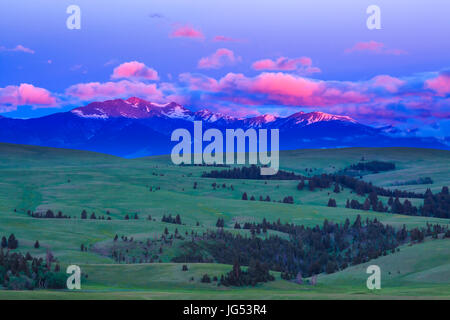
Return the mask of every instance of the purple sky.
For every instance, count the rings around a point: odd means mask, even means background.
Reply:
[[[93,101],[136,96],[156,102],[176,101],[193,110],[203,108],[245,116],[266,113],[287,115],[300,110],[309,111],[315,110],[350,116],[363,123],[380,126],[391,124],[421,135],[450,136],[450,2],[446,0],[371,0],[258,1],[216,0],[157,0],[127,1],[1,0],[0,8],[0,115],[21,118],[35,117],[67,110]],[[70,30],[66,28],[67,8],[71,3],[81,7],[81,30]],[[368,30],[366,8],[373,3],[381,8],[381,30]]]

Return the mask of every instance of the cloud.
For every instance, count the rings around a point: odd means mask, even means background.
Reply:
[[[242,42],[242,40],[229,37],[221,35],[218,35],[213,38],[214,43],[215,42]]]
[[[364,42],[360,42],[356,43],[353,47],[345,50],[345,53],[350,54],[350,53],[359,52],[366,52],[375,54],[394,55],[400,55],[407,54],[407,52],[403,50],[399,49],[392,49],[386,48],[385,44],[380,42],[378,42],[371,40],[373,41]]]
[[[184,74],[180,76],[180,81],[187,83],[190,90],[201,90],[212,93],[211,98],[222,100],[228,100],[232,99],[235,102],[240,101],[245,104],[253,105],[268,104],[276,104],[288,106],[327,106],[345,103],[359,103],[368,101],[369,97],[350,84],[344,83],[322,81],[314,80],[295,75],[279,72],[277,73],[263,73],[253,78],[240,74],[230,73],[218,80],[200,75]]]
[[[119,61],[116,59],[112,59],[108,60],[107,62],[105,62],[103,66],[106,66],[104,67],[117,64]]]
[[[180,75],[179,82],[185,85],[184,93],[191,106],[204,107],[205,101],[212,105],[239,107],[241,115],[246,107],[249,114],[255,110],[266,110],[273,109],[279,111],[288,108],[300,108],[305,111],[321,111],[350,116],[366,124],[384,125],[388,124],[427,123],[447,117],[450,113],[449,82],[448,73],[432,74],[421,74],[400,78],[387,75],[378,75],[369,80],[357,81],[334,81],[313,79],[296,74],[280,72],[264,72],[251,78],[241,73],[229,73],[222,77],[217,79],[200,74],[185,73]]]
[[[88,71],[87,67],[81,64],[76,64],[78,65],[74,65],[69,68],[70,71],[75,72],[79,72],[83,74],[87,74],[88,72]]]
[[[430,89],[434,91],[440,96],[445,96],[449,94],[450,94],[450,72],[446,71],[448,72],[442,72],[436,77],[425,81],[425,89]]]
[[[114,69],[113,73],[111,76],[112,79],[116,79],[125,78],[136,80],[159,80],[158,72],[153,69],[148,67],[143,63],[136,61],[127,62],[123,63]]]
[[[406,82],[400,79],[386,75],[381,75],[374,77],[372,80],[372,86],[375,87],[381,87],[391,93],[396,93],[400,87],[404,85]]]
[[[149,16],[150,18],[155,19],[159,19],[164,18],[164,15],[159,13],[150,13]]]
[[[199,39],[203,40],[205,38],[202,32],[201,31],[196,29],[189,25],[181,25],[183,26],[177,25],[179,26],[175,26],[175,28],[169,36],[173,38],[177,38],[179,37],[184,38]]]
[[[322,81],[317,81],[310,79],[283,73],[264,73],[251,80],[249,88],[250,92],[260,93],[266,95],[268,99],[282,104],[289,105],[324,106],[345,103],[360,103],[369,100],[365,95],[342,84],[339,86],[330,82]]]
[[[312,59],[308,57],[303,57],[291,59],[286,57],[281,57],[276,60],[266,59],[256,61],[252,64],[252,68],[259,71],[263,70],[276,71],[296,71],[302,74],[307,74],[318,73],[322,71],[318,68],[312,66]]]
[[[4,88],[0,88],[0,106],[9,111],[16,110],[18,106],[23,106],[28,105],[33,107],[33,109],[39,108],[52,107],[56,107],[57,100],[48,90],[41,88],[33,86],[32,84],[23,83],[18,86],[7,86]]]
[[[7,48],[3,46],[0,46],[0,51],[18,52],[22,52],[32,54],[36,53],[35,52],[35,51],[20,44],[13,48]]]
[[[81,83],[70,86],[66,91],[66,95],[77,98],[84,101],[88,100],[99,99],[126,98],[132,96],[136,96],[155,101],[163,101],[164,93],[154,84],[148,84],[140,82],[135,82],[127,80],[122,80],[117,82],[107,82],[103,83],[97,82]]]
[[[203,69],[218,69],[226,65],[231,65],[237,62],[241,61],[241,57],[235,56],[234,52],[228,49],[224,48],[219,48],[211,56],[201,58],[198,63],[198,68]]]

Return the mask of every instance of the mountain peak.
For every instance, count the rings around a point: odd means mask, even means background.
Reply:
[[[196,119],[212,123],[221,120],[228,121],[232,121],[237,120],[235,117],[221,113],[217,112],[213,112],[207,109],[203,109],[199,110],[194,113]]]
[[[260,115],[255,117],[249,118],[244,120],[245,122],[246,123],[252,127],[261,127],[269,123],[275,122],[276,120],[281,119],[276,116],[271,114],[263,114],[265,115]]]
[[[192,115],[189,110],[174,102],[163,104],[153,103],[137,97],[132,97],[126,100],[121,99],[109,100],[102,102],[94,102],[82,107],[76,108],[71,111],[72,113],[85,118],[96,118],[100,119],[115,118],[126,118],[139,119],[150,118],[156,116],[163,116],[177,118],[188,118]]]
[[[143,99],[136,97],[131,97],[127,99],[126,98],[125,102],[133,105],[147,104],[151,104],[151,103]]]
[[[290,119],[294,120],[296,124],[303,123],[307,125],[318,122],[327,121],[340,121],[356,123],[356,121],[350,117],[330,114],[318,111],[313,111],[315,112],[304,113],[306,112],[299,112],[295,113],[288,117],[288,119]]]
[[[264,120],[265,124],[266,123],[275,121],[277,118],[275,115],[270,114],[265,114],[260,117]]]

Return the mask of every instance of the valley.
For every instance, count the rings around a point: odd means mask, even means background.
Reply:
[[[406,215],[345,208],[347,199],[356,199],[362,204],[368,195],[359,195],[347,188],[336,194],[333,187],[311,191],[307,188],[297,190],[298,180],[267,180],[202,178],[204,172],[228,169],[203,166],[177,166],[172,164],[169,155],[128,159],[91,152],[0,143],[0,237],[14,234],[19,243],[17,251],[44,258],[50,250],[63,271],[70,264],[79,265],[87,277],[82,279],[82,290],[75,292],[66,290],[0,291],[0,298],[79,299],[137,299],[335,299],[352,297],[356,299],[389,298],[446,298],[450,296],[448,278],[450,240],[439,234],[437,240],[428,235],[422,242],[411,245],[407,242],[399,246],[399,251],[331,273],[321,272],[314,287],[306,283],[311,279],[306,275],[302,285],[283,279],[281,272],[270,270],[276,280],[247,287],[219,287],[216,282],[204,283],[200,280],[206,273],[210,278],[221,277],[232,269],[232,264],[221,264],[214,260],[205,263],[172,261],[183,252],[183,243],[191,241],[191,235],[215,232],[219,229],[251,238],[251,229],[235,229],[235,224],[260,223],[264,220],[308,227],[322,226],[325,220],[343,224],[347,218],[353,223],[358,216],[364,221],[368,218],[399,229],[404,225],[409,229],[426,228],[427,224],[437,224],[448,228],[449,219]],[[395,170],[363,175],[362,180],[387,189],[400,189],[423,194],[429,187],[435,194],[450,183],[449,152],[442,150],[403,148],[349,148],[339,149],[281,151],[280,156],[280,170],[307,176],[335,173],[362,160],[395,162]],[[379,264],[382,271],[382,290],[372,292],[367,289],[365,268],[371,264]],[[120,251],[131,250],[121,263],[111,255],[109,249],[117,234],[119,243],[128,244]],[[433,184],[392,186],[394,181],[406,181],[420,177],[431,177]],[[33,218],[28,211],[45,213],[49,210],[61,213],[71,218]],[[288,240],[290,235],[269,228],[266,234],[257,234],[262,240],[273,235]],[[178,214],[182,223],[163,222],[163,215],[175,218]],[[157,257],[152,261],[144,257],[145,247]],[[423,203],[423,199],[410,198],[411,203],[419,208]],[[292,196],[294,203],[277,202],[287,196]],[[336,208],[326,204],[331,197],[336,200]],[[270,196],[271,202],[259,201],[259,196]],[[256,200],[241,200],[244,192]],[[165,234],[168,242],[161,246],[160,238]],[[386,206],[389,198],[378,196]],[[83,210],[87,211],[87,219],[80,218]],[[223,221],[223,227],[217,228],[218,220]],[[89,219],[93,212],[97,219]],[[41,247],[34,247],[37,239]],[[189,271],[181,271],[184,264]],[[128,237],[125,243],[120,237]],[[150,240],[150,246],[143,245]]]

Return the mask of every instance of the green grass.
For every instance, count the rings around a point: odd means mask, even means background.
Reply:
[[[365,200],[346,190],[336,195],[331,190],[297,191],[295,181],[234,180],[201,178],[201,172],[212,169],[205,167],[180,167],[171,165],[169,157],[164,156],[129,159],[82,151],[4,144],[0,144],[0,236],[14,233],[19,240],[19,250],[43,257],[49,248],[63,265],[80,264],[89,277],[81,293],[48,291],[22,292],[0,291],[0,298],[174,298],[209,298],[264,299],[372,297],[450,297],[448,282],[436,280],[449,275],[448,261],[438,257],[447,254],[448,241],[428,241],[424,244],[402,248],[401,252],[381,258],[389,260],[393,269],[401,269],[401,277],[386,280],[386,287],[376,294],[367,292],[364,281],[368,277],[358,265],[332,275],[324,276],[317,287],[302,287],[278,278],[275,282],[252,288],[229,289],[198,283],[200,276],[205,272],[211,275],[222,274],[232,267],[216,264],[190,265],[190,272],[182,273],[180,264],[167,263],[177,252],[176,246],[164,254],[162,264],[116,265],[112,259],[93,250],[80,252],[81,243],[95,249],[103,246],[117,234],[140,239],[153,238],[162,234],[166,226],[172,234],[177,227],[180,233],[213,229],[218,218],[224,218],[227,228],[232,228],[235,222],[260,221],[265,218],[269,221],[291,222],[311,226],[323,223],[324,219],[340,223],[347,218],[353,219],[359,214],[396,226],[424,226],[427,222],[448,224],[448,220],[352,210],[344,207],[346,199]],[[416,185],[396,187],[401,189],[421,192],[430,187],[435,192],[450,182],[450,152],[437,150],[398,148],[352,148],[327,150],[300,150],[281,152],[281,169],[304,174],[306,168],[313,168],[313,174],[337,171],[359,161],[363,155],[366,160],[394,161],[397,167],[395,171],[369,175],[362,178],[381,186],[388,186],[395,181],[405,181],[427,176],[435,180],[433,185]],[[27,216],[27,210],[43,212],[48,209],[58,210],[77,219],[37,219]],[[288,195],[294,196],[295,205],[241,200],[243,191],[256,197],[269,195],[272,200],[279,200]],[[104,216],[108,210],[112,220],[80,220],[80,214],[83,209]],[[160,223],[162,215],[180,214],[183,225]],[[328,208],[326,204],[331,196],[336,199],[339,208]],[[139,214],[140,220],[124,220],[125,215]],[[414,261],[419,261],[424,268],[409,269]],[[215,190],[210,186],[214,182],[227,185]],[[33,245],[38,239],[42,247],[34,250]],[[401,264],[409,251],[409,260],[409,264]],[[425,257],[434,263],[428,266],[424,261]],[[420,206],[421,200],[414,198],[413,203]],[[147,221],[147,215],[151,215],[155,221]],[[399,265],[394,267],[394,256]],[[194,182],[198,183],[198,188],[193,188]]]
[[[253,288],[233,288],[217,287],[216,283],[206,284],[200,282],[201,275],[207,273],[211,276],[222,274],[230,270],[231,266],[219,264],[188,264],[189,271],[181,272],[181,264],[167,263],[122,265],[112,264],[97,264],[81,265],[82,271],[88,274],[88,279],[83,282],[81,292],[39,290],[24,292],[0,291],[0,299],[16,298],[31,299],[196,299],[365,299],[450,299],[450,240],[429,240],[424,243],[401,247],[400,252],[375,259],[368,263],[347,268],[343,271],[328,275],[319,275],[317,285],[311,286],[307,284],[300,285],[280,279],[279,273],[274,273],[276,280]],[[373,291],[366,289],[366,267],[373,264],[381,267],[381,289]]]

